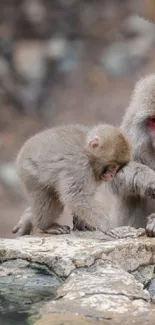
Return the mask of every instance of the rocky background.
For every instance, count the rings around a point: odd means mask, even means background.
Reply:
[[[14,166],[14,160],[19,149],[25,139],[44,127],[60,123],[75,122],[89,123],[103,121],[119,124],[124,109],[127,105],[136,80],[148,73],[153,73],[155,69],[155,15],[155,0],[149,0],[88,0],[5,0],[0,2],[0,154],[0,237],[11,237],[11,231],[12,227],[18,219],[26,204],[22,196]]]

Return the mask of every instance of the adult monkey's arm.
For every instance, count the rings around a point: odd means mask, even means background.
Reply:
[[[118,172],[112,184],[113,189],[122,196],[131,196],[136,195],[144,197],[148,197],[155,198],[155,172],[147,166],[139,163],[137,162],[132,161],[121,170]]]

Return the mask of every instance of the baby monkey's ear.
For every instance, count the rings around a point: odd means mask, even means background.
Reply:
[[[90,148],[94,149],[99,147],[99,138],[100,137],[96,136],[91,140],[89,141],[88,146]]]

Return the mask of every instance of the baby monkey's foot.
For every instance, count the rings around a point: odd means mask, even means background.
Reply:
[[[30,234],[32,230],[32,223],[27,220],[23,221],[22,220],[18,222],[16,226],[12,229],[12,233],[15,234],[20,237],[20,236],[29,235],[30,235]]]
[[[145,229],[141,228],[137,229],[133,227],[127,226],[121,226],[123,227],[118,227],[111,230],[106,231],[105,234],[113,238],[118,239],[130,237],[134,238],[145,235]]]
[[[146,232],[147,236],[151,237],[155,237],[155,213],[153,213],[147,217],[148,222],[147,223],[146,228]]]
[[[56,223],[54,223],[50,228],[43,232],[45,232],[45,233],[57,235],[68,234],[70,233],[70,227],[68,226],[63,226]]]

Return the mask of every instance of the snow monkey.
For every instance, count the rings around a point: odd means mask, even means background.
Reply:
[[[127,138],[119,128],[106,124],[100,124],[95,126],[73,125],[66,125],[52,128],[39,133],[28,140],[21,149],[17,158],[17,169],[20,179],[24,186],[30,206],[17,225],[12,232],[19,232],[20,235],[29,234],[33,225],[45,232],[56,234],[70,233],[70,228],[65,225],[61,225],[57,223],[58,219],[66,206],[72,214],[78,216],[79,220],[84,220],[88,224],[97,229],[106,230],[101,221],[104,215],[103,208],[95,199],[95,195],[100,184],[105,181],[111,181],[121,169],[124,166],[128,163],[131,158],[131,146]]]
[[[155,236],[155,155],[155,74],[144,77],[139,81],[138,81],[133,92],[129,106],[126,110],[124,117],[121,124],[121,128],[127,135],[131,141],[132,145],[132,152],[133,160],[118,173],[113,181],[108,186],[108,190],[106,184],[102,184],[102,190],[99,191],[98,195],[98,199],[103,205],[103,209],[105,216],[103,219],[104,225],[107,220],[107,230],[123,226],[132,226],[136,228],[145,227],[148,236]],[[89,228],[85,224],[76,217],[74,228],[76,229],[83,230]],[[123,235],[120,228],[119,234],[117,231],[112,231],[113,234],[119,237]]]
[[[128,225],[136,228],[145,227],[148,236],[155,236],[155,153],[155,74],[152,74],[145,77],[138,81],[133,92],[129,106],[127,108],[121,124],[121,128],[127,135],[131,141],[132,145],[132,153],[133,161],[130,162],[119,171],[111,182],[104,182],[96,194],[99,205],[102,205],[103,217],[101,221],[102,223],[102,227],[108,231],[116,227],[126,226]],[[15,229],[19,229],[19,233],[23,234],[27,228],[32,222],[32,212],[29,207],[24,214],[25,218],[25,221],[20,221]],[[94,228],[87,223],[76,216],[74,219],[74,229],[85,230],[93,230]],[[121,237],[121,227],[118,235],[114,230],[113,233]]]

